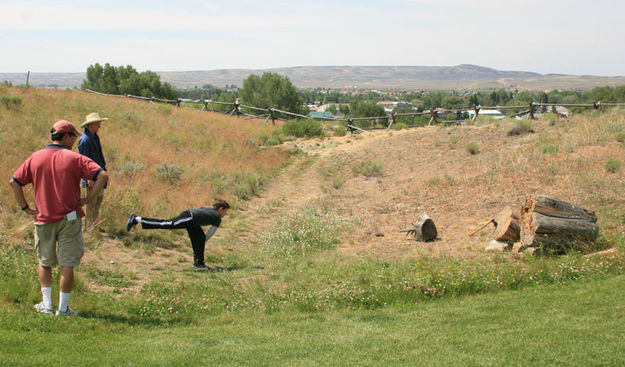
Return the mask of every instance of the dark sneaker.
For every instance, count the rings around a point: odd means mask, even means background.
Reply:
[[[73,317],[77,316],[77,312],[73,310],[68,306],[66,310],[65,311],[61,311],[60,309],[56,311],[56,316],[68,316]]]
[[[204,271],[209,271],[211,270],[208,266],[204,265],[193,265],[192,268],[193,270]]]
[[[48,307],[44,305],[44,302],[40,302],[34,306],[37,311],[43,314],[53,314],[53,309],[52,307]]]
[[[135,220],[136,216],[134,213],[131,213],[127,222],[126,230],[129,231],[137,224],[136,219]]]

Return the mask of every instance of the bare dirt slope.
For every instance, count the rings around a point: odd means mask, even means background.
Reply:
[[[257,197],[245,202],[226,219],[215,237],[207,245],[207,257],[217,262],[225,254],[246,249],[257,244],[260,233],[270,228],[279,217],[308,205],[324,205],[334,210],[336,215],[347,219],[351,225],[338,251],[347,256],[369,256],[390,261],[412,257],[445,255],[471,257],[482,252],[489,239],[491,226],[471,237],[467,234],[493,217],[506,205],[518,210],[528,194],[547,193],[574,201],[571,181],[564,171],[549,175],[550,160],[559,160],[557,155],[541,155],[542,163],[537,166],[525,147],[535,146],[541,132],[551,128],[545,123],[535,123],[536,134],[507,136],[508,126],[490,123],[482,126],[442,127],[426,127],[396,131],[385,130],[371,131],[356,135],[290,142],[280,148],[291,148],[295,146],[302,151]],[[190,246],[185,242],[167,246],[157,246],[150,250],[123,247],[118,240],[104,238],[87,253],[85,261],[104,269],[122,269],[135,275],[137,286],[149,281],[152,270],[171,271],[172,276],[189,268],[192,256]],[[425,243],[416,241],[398,230],[411,226],[421,213],[427,213],[435,222],[439,235],[436,241]],[[368,177],[352,170],[363,162],[378,162],[381,174]],[[470,143],[479,146],[480,154],[471,154],[466,147]],[[581,151],[568,155],[572,162],[576,154],[587,154]]]
[[[254,235],[271,226],[276,217],[310,204],[323,204],[336,209],[336,213],[350,221],[352,230],[345,234],[345,241],[338,251],[349,256],[369,256],[392,259],[430,255],[446,255],[470,257],[482,252],[488,241],[492,225],[472,237],[467,234],[497,214],[506,205],[518,210],[528,195],[546,192],[568,198],[571,190],[570,183],[565,174],[560,176],[546,175],[531,160],[522,149],[539,138],[539,134],[507,137],[508,127],[489,124],[482,126],[466,126],[454,128],[427,127],[400,131],[369,131],[359,135],[303,141],[293,143],[306,154],[284,171],[259,197],[248,202],[242,212],[251,218],[250,235]],[[427,213],[435,222],[439,235],[437,240],[429,243],[416,242],[412,237],[399,232],[401,228],[411,227],[421,213]],[[353,172],[353,168],[363,162],[378,162],[382,168],[382,175],[369,177]],[[465,148],[468,143],[476,143],[480,150],[479,154],[472,154]]]
[[[492,169],[492,162],[499,153],[488,149],[515,149],[496,142],[502,138],[501,132],[491,127],[466,127],[455,129],[443,129],[435,127],[396,131],[371,131],[358,135],[294,143],[308,155],[289,167],[259,198],[249,202],[245,210],[254,216],[254,233],[270,226],[275,217],[309,204],[325,204],[350,222],[352,230],[345,234],[345,241],[339,251],[347,255],[390,258],[439,254],[470,256],[484,244],[479,235],[469,239],[467,233],[492,217],[505,205],[518,206],[525,198],[524,194],[510,195],[500,188],[501,193],[489,192],[479,184],[481,176]],[[411,237],[399,232],[401,228],[410,227],[421,213],[427,213],[437,225],[440,238],[430,243],[417,242]],[[363,162],[378,162],[382,168],[381,174],[370,177],[352,171]],[[464,148],[467,142],[477,140],[480,146],[495,144],[499,146],[489,148],[477,155],[471,155]]]

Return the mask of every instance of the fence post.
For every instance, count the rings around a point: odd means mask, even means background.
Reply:
[[[529,104],[529,117],[531,120],[535,120],[535,118],[533,110],[533,101],[530,101]]]
[[[240,102],[238,96],[235,100],[234,104],[234,108],[231,114],[232,116],[232,113],[235,113],[238,118],[240,114],[239,108]]]
[[[272,121],[272,125],[275,125],[275,119],[273,113],[273,108],[269,107],[271,108],[268,108],[269,114],[265,122],[267,123],[269,120],[270,118]]]
[[[474,111],[475,113],[472,119],[472,121],[475,121],[477,119],[480,109],[476,104],[474,107]]]
[[[178,98],[176,103],[176,107],[180,107],[181,100],[182,99]]]
[[[388,124],[387,129],[389,129],[394,125],[396,121],[396,117],[395,113],[391,112],[390,115],[391,119],[390,120],[389,126]]]
[[[353,134],[354,130],[352,126],[353,119],[349,118],[348,117],[346,129],[346,133],[349,132],[352,134]]]
[[[433,121],[435,124],[439,124],[438,123],[436,115],[436,110],[434,109],[430,109],[430,114],[431,118],[428,124],[429,127],[432,123]]]

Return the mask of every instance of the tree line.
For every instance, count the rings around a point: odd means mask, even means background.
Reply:
[[[177,91],[168,83],[161,83],[160,77],[157,73],[150,71],[145,71],[140,73],[130,65],[115,67],[107,63],[103,66],[97,63],[88,67],[86,74],[87,79],[82,82],[81,89],[89,89],[103,93],[119,95],[133,95],[147,97],[152,97],[166,99],[173,99],[177,98]]]
[[[241,104],[262,108],[273,108],[300,114],[307,114],[307,109],[303,106],[316,102],[329,105],[328,111],[350,117],[385,116],[385,109],[376,102],[383,100],[399,102],[394,109],[393,113],[405,113],[436,108],[457,109],[475,106],[496,106],[527,105],[531,102],[571,104],[601,102],[606,103],[625,102],[625,85],[616,87],[597,87],[589,91],[558,90],[548,91],[524,91],[500,89],[489,91],[409,91],[392,93],[376,91],[344,91],[318,88],[312,89],[297,89],[287,77],[276,73],[266,72],[261,75],[251,75],[244,80],[242,89],[232,85],[219,88],[208,84],[190,89],[176,89],[168,83],[161,83],[159,75],[151,71],[137,72],[131,65],[116,67],[107,63],[103,66],[97,63],[87,68],[87,79],[83,81],[82,88],[110,94],[126,94],[167,99],[188,98],[196,100],[209,99],[215,101],[233,103],[238,97]],[[227,112],[228,106],[216,106],[217,110],[221,109]]]

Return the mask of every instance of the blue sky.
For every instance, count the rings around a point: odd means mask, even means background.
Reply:
[[[54,1],[0,0],[0,72],[81,72],[96,62],[116,65],[131,65],[138,70],[179,71],[248,68],[252,69],[317,65],[417,65],[448,66],[462,64],[475,64],[497,69],[580,75],[625,75],[624,21],[625,1],[596,1],[530,0],[510,2],[499,0],[398,0],[376,1],[363,0],[275,1],[210,1],[196,0],[174,1],[90,1],[58,0]]]

